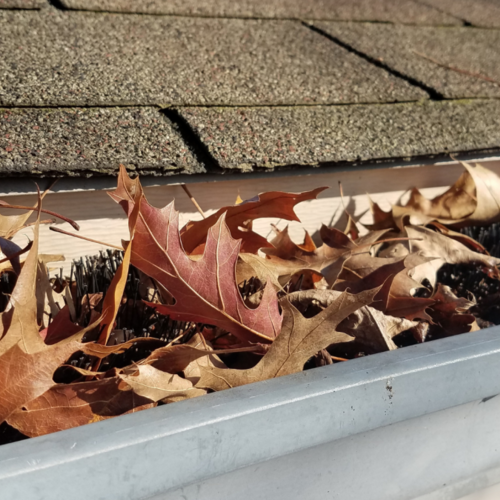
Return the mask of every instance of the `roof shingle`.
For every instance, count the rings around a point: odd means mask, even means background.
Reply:
[[[114,173],[120,162],[142,174],[165,175],[176,173],[200,173],[206,171],[182,140],[179,133],[159,110],[154,108],[92,108],[32,109],[0,109],[0,163],[3,176],[26,175],[68,175],[77,176],[100,175]]]
[[[39,9],[48,5],[46,0],[0,0],[0,9]]]
[[[448,13],[473,25],[495,28],[500,28],[500,0],[419,0],[423,3],[441,10],[444,13]]]
[[[379,102],[415,100],[427,96],[422,91],[359,58],[297,22],[224,19],[174,18],[151,16],[110,14],[3,11],[0,15],[0,30],[5,41],[3,55],[0,59],[0,103],[7,105],[120,105],[223,104],[227,105]]]
[[[257,167],[272,168],[287,165],[307,165],[318,166],[325,163],[390,158],[397,158],[451,152],[470,151],[500,147],[500,130],[498,119],[500,115],[500,101],[494,100],[459,102],[431,102],[416,104],[339,106],[325,107],[251,108],[184,108],[182,114],[207,146],[210,152],[223,168],[247,171]]]
[[[151,0],[147,1],[127,0],[61,0],[68,9],[116,12],[180,15],[191,15],[204,16],[289,19],[294,18],[309,19],[394,22],[413,24],[430,24],[445,25],[462,24],[460,20],[435,8],[410,0],[300,0],[202,0]]]
[[[317,22],[316,26],[347,44],[377,60],[383,61],[388,66],[433,88],[447,98],[492,97],[500,97],[500,31],[470,28],[447,28],[402,26],[366,23],[329,23]],[[495,82],[487,81],[488,77]]]

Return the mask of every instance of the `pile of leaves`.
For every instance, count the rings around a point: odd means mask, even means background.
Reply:
[[[293,209],[300,202],[314,199],[325,187],[302,193],[269,192],[218,210],[212,215],[179,228],[179,215],[172,203],[159,210],[148,203],[138,179],[132,180],[122,166],[112,199],[121,205],[129,220],[129,237],[123,247],[74,264],[70,277],[51,277],[47,266],[63,257],[38,254],[40,223],[44,223],[41,193],[36,207],[16,207],[0,201],[3,208],[27,208],[25,215],[0,217],[0,245],[5,258],[0,261],[0,285],[3,291],[0,335],[0,443],[37,436],[250,383],[452,335],[472,332],[496,322],[485,316],[500,294],[499,260],[477,240],[499,232],[495,222],[500,220],[500,178],[483,166],[464,164],[465,172],[448,191],[430,201],[414,188],[406,204],[396,204],[388,213],[372,202],[373,225],[362,227],[346,212],[347,223],[345,231],[323,225],[318,235],[319,246],[307,232],[302,243],[292,242],[287,229],[275,231],[270,241],[252,230],[253,220],[268,217],[299,221]],[[30,214],[37,213],[33,239],[24,249],[11,242],[15,233],[26,226]],[[488,246],[498,252],[498,241],[495,237]],[[468,274],[476,278],[464,288]],[[478,226],[487,226],[479,239]]]

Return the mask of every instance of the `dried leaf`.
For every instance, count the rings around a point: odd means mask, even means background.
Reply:
[[[374,289],[354,296],[345,292],[332,302],[330,306],[319,314],[310,319],[304,318],[299,311],[285,299],[281,303],[285,313],[282,331],[258,364],[251,369],[243,370],[212,368],[202,368],[202,375],[197,387],[221,390],[275,377],[286,375],[300,371],[307,360],[319,351],[336,342],[348,341],[353,338],[336,330],[337,326],[347,317],[355,311],[372,302],[379,289]]]
[[[391,212],[385,212],[376,204],[370,201],[375,224],[366,227],[370,229],[397,228],[402,229],[406,224],[417,225],[425,225],[433,221],[457,227],[476,225],[486,225],[500,220],[500,178],[493,172],[478,164],[474,166],[461,161],[466,170],[453,185],[444,193],[431,200],[425,198],[417,188],[413,188],[410,192],[410,197],[406,205],[393,205]]]
[[[237,286],[235,269],[240,247],[239,242],[233,239],[224,220],[224,214],[208,232],[205,253],[201,259],[195,261],[190,259],[183,250],[178,229],[178,213],[171,204],[160,210],[154,208],[142,198],[134,239],[131,244],[131,263],[162,285],[175,299],[175,305],[154,305],[161,313],[170,315],[174,319],[212,324],[231,332],[242,339],[257,342],[271,342],[280,331],[282,318],[278,306],[275,289],[270,282],[266,285],[261,303],[257,309],[250,309],[244,303]],[[134,204],[131,191],[126,191],[130,180],[123,169],[120,174],[119,188],[111,195],[115,199],[119,199],[129,215],[133,211]]]
[[[387,315],[380,311],[369,306],[365,306],[352,314],[338,326],[338,330],[354,337],[358,343],[364,347],[368,353],[375,353],[398,349],[392,338],[402,332],[416,327],[418,323],[404,318],[400,318]]]
[[[19,342],[20,347],[25,353],[30,354],[44,350],[45,345],[38,332],[37,317],[37,303],[34,299],[36,291],[36,282],[38,262],[39,224],[40,216],[39,212],[37,222],[34,228],[34,237],[32,246],[20,273],[10,300],[11,308],[7,311],[1,314],[0,337],[0,357]],[[39,208],[42,202],[39,196]]]
[[[359,344],[364,347],[367,352],[373,353],[397,349],[392,338],[402,332],[416,327],[418,323],[407,319],[390,316],[370,306],[364,306],[354,312],[340,323],[337,328],[338,331],[354,337]],[[331,290],[309,290],[289,294],[287,299],[303,313],[312,305],[316,305],[323,310],[340,296],[342,292]]]
[[[181,231],[182,244],[187,254],[202,254],[210,228],[215,225],[222,215],[225,214],[225,220],[233,238],[242,240],[241,251],[247,253],[255,253],[261,248],[272,246],[266,239],[250,230],[242,231],[239,228],[256,219],[268,217],[277,218],[293,221],[300,221],[294,211],[294,206],[303,201],[315,199],[327,187],[323,187],[302,193],[267,192],[231,207],[224,207],[205,219],[198,221],[190,221]]]
[[[133,373],[123,373],[118,376],[133,389],[135,393],[152,401],[156,402],[161,400],[166,403],[195,397],[206,394],[205,390],[193,387],[193,385],[190,381],[180,377],[157,369],[150,365],[141,365],[128,370]]]
[[[14,345],[0,356],[0,423],[7,419],[11,413],[26,403],[38,397],[55,384],[52,377],[55,370],[75,352],[79,350],[82,345],[75,341],[61,344],[33,353],[28,353],[18,345]]]
[[[151,406],[152,401],[136,394],[125,382],[118,377],[106,379],[68,384],[61,384],[55,385],[38,397],[32,400],[10,415],[8,423],[27,436],[34,437],[83,425],[126,413],[145,405]]]
[[[475,321],[475,317],[468,311],[477,304],[474,300],[469,300],[465,298],[460,298],[455,295],[448,286],[438,284],[432,298],[435,302],[432,307],[431,315],[435,323],[440,324],[448,335],[454,335],[471,331],[471,327]]]
[[[471,250],[458,241],[439,233],[423,227],[413,226],[405,226],[406,233],[410,239],[409,243],[411,252],[416,253],[424,257],[429,257],[434,259],[415,268],[412,278],[420,283],[427,278],[433,287],[436,281],[436,272],[444,263],[454,264],[477,263],[482,265],[496,275],[498,272],[496,266],[500,265],[500,259],[491,256],[478,253]]]

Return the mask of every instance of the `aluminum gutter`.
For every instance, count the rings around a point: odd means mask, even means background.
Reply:
[[[460,476],[466,454],[480,443],[494,443],[470,474],[479,474],[500,464],[499,398],[485,399],[500,393],[500,327],[485,330],[397,350],[234,389],[58,433],[0,447],[0,490],[3,499],[41,500],[54,499],[116,499],[123,500],[184,498],[188,500],[215,497],[203,494],[202,483],[236,475],[244,468],[244,483],[255,486],[264,471],[298,457],[306,471],[325,470],[324,481],[342,490],[342,478],[336,478],[333,484],[327,476],[334,471],[333,450],[343,450],[348,439],[357,441],[351,450],[358,458],[358,464],[347,462],[351,475],[344,477],[344,490],[351,485],[361,484],[371,462],[382,467],[389,457],[402,464],[413,448],[421,450],[414,458],[426,465],[436,445],[425,441],[425,432],[434,436],[444,449],[452,448],[459,468],[449,463],[437,485],[424,481],[410,492],[395,491],[396,497],[371,489],[371,496],[350,498],[401,500],[428,493]],[[482,434],[482,442],[475,431],[467,435],[467,426],[457,430],[457,426],[475,408],[486,414],[484,425],[477,426]],[[374,452],[366,436],[381,431],[384,437],[370,462],[365,462]],[[270,498],[243,489],[219,498]],[[286,484],[276,493],[276,483],[272,499],[302,499],[307,497],[287,493]],[[347,498],[329,494],[311,484],[312,498]],[[383,452],[392,442],[404,447],[394,458]],[[433,423],[436,417],[440,423],[436,428]],[[396,432],[388,431],[393,424]],[[484,404],[472,403],[484,399]]]

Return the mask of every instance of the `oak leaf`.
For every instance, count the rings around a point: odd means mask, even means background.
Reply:
[[[242,240],[241,251],[247,253],[255,253],[261,248],[272,246],[267,239],[248,229],[248,222],[256,219],[270,217],[300,222],[294,211],[295,205],[304,201],[314,199],[327,187],[321,187],[310,191],[301,193],[267,192],[233,206],[221,208],[215,213],[205,219],[198,221],[192,221],[182,228],[181,233],[182,244],[187,254],[202,254],[210,228],[215,225],[222,215],[225,214],[225,220],[233,238]],[[240,227],[246,228],[244,232]]]
[[[205,390],[194,387],[191,382],[175,374],[171,374],[157,369],[150,365],[142,365],[123,370],[118,376],[126,383],[130,386],[137,395],[147,398],[154,402],[161,401],[168,403],[196,397],[206,394]]]
[[[470,309],[476,305],[476,301],[471,297],[472,300],[456,296],[449,287],[438,283],[432,298],[435,302],[432,307],[431,314],[434,322],[442,326],[447,335],[453,335],[470,332],[472,326],[475,321],[475,317],[470,313]]]
[[[398,348],[392,338],[402,332],[416,327],[418,323],[404,318],[394,317],[367,305],[362,307],[343,320],[337,327],[337,331],[350,335],[369,353],[381,352]],[[325,309],[336,299],[340,296],[342,292],[333,290],[308,290],[288,294],[287,299],[303,313],[307,314],[310,310],[311,306],[316,308]]]
[[[99,380],[54,385],[44,393],[33,399],[11,414],[7,420],[10,425],[29,437],[34,437],[75,427],[99,421],[126,413],[144,406],[151,407],[155,404],[149,399],[136,394],[120,377],[116,377]]]
[[[443,264],[458,264],[475,263],[483,265],[492,275],[498,276],[498,270],[496,266],[500,265],[500,259],[473,251],[459,241],[446,236],[440,233],[424,227],[414,226],[405,226],[406,233],[410,239],[409,241],[410,251],[418,254],[424,257],[434,258],[426,263],[415,268],[412,278],[419,282],[427,278],[433,287],[436,281],[436,273]]]
[[[225,214],[209,229],[204,254],[199,260],[192,260],[184,251],[178,230],[179,216],[172,203],[162,209],[156,209],[142,196],[141,205],[134,238],[131,244],[131,263],[160,284],[175,298],[175,304],[153,305],[158,311],[175,319],[211,324],[224,329],[244,340],[258,342],[271,342],[279,333],[282,320],[276,296],[276,291],[271,283],[267,283],[260,305],[254,309],[248,308],[243,301],[236,283],[236,264],[240,248],[240,242],[233,239],[225,222]],[[121,203],[128,215],[132,214],[134,207],[134,194],[137,188],[131,186],[131,180],[122,168],[120,175],[118,189],[111,194],[112,198]]]
[[[197,387],[220,390],[294,373],[302,370],[305,362],[319,351],[334,343],[353,340],[351,336],[336,331],[338,325],[347,317],[360,308],[371,303],[380,289],[376,289],[363,292],[357,295],[352,295],[346,292],[342,293],[323,311],[310,319],[306,319],[286,298],[281,301],[284,312],[284,319],[282,331],[256,366],[247,370],[225,369],[213,367],[200,369],[202,374]]]

